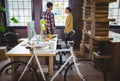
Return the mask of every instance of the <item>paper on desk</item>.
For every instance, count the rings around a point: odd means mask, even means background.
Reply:
[[[56,52],[52,50],[55,50],[54,46],[54,42],[51,42],[45,46],[41,48],[35,48],[34,51],[35,54],[54,54]]]

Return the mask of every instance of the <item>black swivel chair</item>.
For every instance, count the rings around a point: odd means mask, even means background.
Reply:
[[[7,50],[10,50],[11,49],[18,44],[18,39],[16,34],[12,32],[6,32],[4,35],[4,41],[7,45]],[[10,69],[11,71],[11,68],[7,68],[9,69],[6,69],[6,72],[7,74]]]
[[[16,34],[12,32],[6,32],[4,35],[4,37],[8,47],[8,51],[9,50],[18,44],[18,39]]]
[[[75,31],[73,30],[69,32],[65,37],[65,41],[59,41],[58,39],[58,41],[57,49],[64,49],[68,48],[68,45],[66,44],[70,43],[74,43],[73,38],[75,34]],[[57,68],[55,69],[59,69],[61,66],[62,64],[63,66],[64,61],[63,60],[63,56],[65,56],[67,52],[59,52],[57,55],[59,56],[59,60],[57,60],[55,61],[55,65],[57,65]]]

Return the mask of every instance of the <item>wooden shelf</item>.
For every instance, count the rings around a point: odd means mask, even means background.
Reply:
[[[105,18],[103,17],[107,18],[109,16],[106,14],[95,14],[94,17],[97,18],[97,17],[100,18],[98,17]]]
[[[109,32],[109,28],[105,27],[103,28],[96,28],[94,29],[98,31],[101,30],[101,31],[108,30]]]
[[[99,59],[111,59],[113,57],[109,54],[110,55],[105,54],[107,55],[99,55],[98,53],[94,52],[93,53],[93,57]]]
[[[87,18],[86,19],[82,19],[82,20],[90,22],[94,21],[97,22],[114,22],[116,20],[114,19],[107,19],[103,18],[99,19]]]
[[[97,3],[107,3],[116,2],[118,0],[93,0]]]
[[[99,42],[108,42],[113,40],[113,38],[109,36],[109,22],[113,22],[116,20],[114,19],[108,19],[108,14],[109,4],[110,2],[114,2],[118,0],[84,0],[83,11],[83,29],[85,30],[82,30],[82,42],[83,40],[82,44],[84,45],[85,49],[88,49],[90,54],[90,55],[94,55],[93,60],[95,56],[95,58],[111,58],[111,56],[109,55],[100,55],[95,52],[95,51],[99,50]],[[81,52],[82,54],[82,49]],[[83,52],[85,52],[84,50]],[[88,42],[85,42],[86,41]],[[91,57],[92,59],[92,56]]]
[[[90,18],[85,18],[81,20],[86,21],[90,21],[90,23],[92,19]]]
[[[83,5],[82,8],[91,7],[91,5]]]
[[[95,36],[93,35],[89,32],[85,32],[87,35],[95,40],[100,41],[109,41],[114,39],[107,36]]]
[[[96,10],[95,13],[108,13],[108,10]]]
[[[90,49],[89,44],[85,44],[85,49],[86,47],[89,51]]]
[[[99,22],[114,22],[116,20],[114,19],[108,19],[100,18],[102,19],[97,19],[94,21]]]

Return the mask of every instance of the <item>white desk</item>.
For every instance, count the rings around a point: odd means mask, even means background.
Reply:
[[[28,57],[32,56],[32,52],[28,49],[26,49],[26,47],[21,44],[24,43],[24,42],[29,40],[26,39],[25,40],[16,46],[5,54],[11,58],[11,61],[15,61],[15,59],[20,58]],[[49,67],[49,71],[51,78],[53,75],[53,57],[56,55],[55,52],[49,53],[45,52],[43,53],[42,51],[42,53],[38,51],[37,53],[39,57],[49,57],[49,65],[48,69]],[[50,40],[49,43],[50,45],[51,43],[50,47],[51,46],[49,49],[53,49],[51,50],[56,50],[57,42],[57,34],[56,37]],[[44,47],[44,51],[48,50],[48,49],[48,48],[47,48],[45,49]]]

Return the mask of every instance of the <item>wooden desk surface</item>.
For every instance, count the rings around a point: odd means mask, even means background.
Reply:
[[[113,38],[114,39],[110,41],[113,43],[120,43],[120,34],[118,33],[114,33],[116,32],[109,31],[109,37]]]
[[[91,34],[91,31],[85,31],[86,34],[90,37],[98,41],[111,41],[113,43],[120,43],[120,34],[118,33],[114,33],[116,32],[109,31],[109,36],[105,37],[107,36],[104,37],[104,36],[99,37],[101,36],[95,36]]]
[[[16,46],[5,54],[10,57],[13,56],[13,57],[16,56],[14,57],[19,56],[31,56],[32,54],[32,52],[28,49],[24,48],[26,47],[22,45],[25,41],[29,41],[27,39],[25,40]],[[51,41],[54,45],[51,46],[53,47],[52,50],[56,50],[57,42],[57,35],[56,37],[50,40],[50,43]],[[53,54],[38,54],[38,56],[55,56],[55,53],[51,53]],[[46,50],[47,50],[47,49],[46,48]]]

